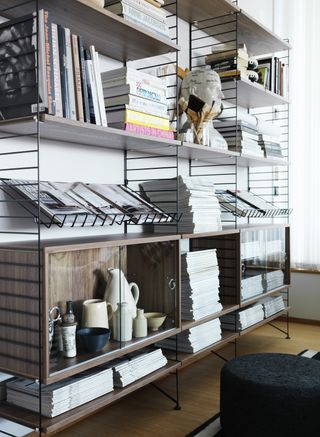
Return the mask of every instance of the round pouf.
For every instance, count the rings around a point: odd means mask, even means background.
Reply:
[[[224,365],[221,371],[221,394],[220,416],[222,428],[226,437],[320,437],[320,362],[316,360],[288,354],[262,353],[235,358]]]

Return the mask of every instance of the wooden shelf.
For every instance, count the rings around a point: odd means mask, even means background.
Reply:
[[[288,307],[283,310],[278,312],[271,316],[241,331],[239,331],[239,335],[241,336],[246,334],[258,328],[259,327],[264,325],[277,318],[286,313],[290,310],[290,307]]]
[[[237,85],[237,101],[238,105],[247,108],[256,108],[263,107],[276,106],[290,103],[287,99],[280,95],[270,91],[258,83],[252,82],[245,77],[241,76],[241,78],[232,78],[229,80],[225,79],[222,83],[222,88],[224,95],[224,100],[233,99],[234,101],[236,83]],[[230,86],[231,82],[236,82],[232,88]]]
[[[156,35],[142,27],[132,24],[120,17],[104,9],[90,4],[85,0],[39,0],[39,9],[44,8],[50,12],[53,21],[60,24],[65,27],[70,28],[73,33],[83,36],[84,40],[87,45],[93,44],[98,52],[102,54],[123,62],[177,51],[180,48],[168,38]],[[20,0],[3,0],[0,7],[0,14],[8,18],[16,18],[31,13],[36,9],[35,2],[23,2]],[[1,13],[1,11],[8,8],[9,9]]]
[[[118,400],[125,396],[150,383],[169,374],[181,366],[181,364],[176,362],[170,362],[164,367],[142,378],[122,389],[115,389],[114,391],[82,405],[76,408],[51,419],[51,418],[42,417],[41,421],[42,425],[42,432],[46,434],[56,432],[96,412],[109,404]],[[1,415],[6,418],[10,419],[27,426],[35,427],[39,427],[39,415],[31,411],[8,404],[5,402],[1,402]]]
[[[187,234],[182,234],[182,239],[204,238],[216,237],[223,236],[231,234],[238,234],[240,230],[232,228],[228,229],[223,229],[222,231],[210,232],[197,233]]]
[[[235,305],[223,305],[223,309],[220,311],[207,316],[195,321],[182,321],[182,324],[181,331],[184,331],[193,327],[201,325],[206,322],[210,321],[229,313],[235,311],[239,309],[239,305]]]
[[[195,2],[192,0],[180,0],[178,3],[178,16],[189,23],[200,22],[200,27],[207,26],[206,33],[212,32],[212,27],[208,29],[209,24],[213,24],[207,19],[230,14],[238,14],[238,42],[246,44],[249,54],[255,56],[267,54],[279,51],[287,50],[291,46],[277,35],[251,16],[245,12],[229,0],[199,0]],[[227,32],[235,29],[235,22],[219,26],[219,37],[222,42],[232,39],[229,34],[225,35],[221,35],[222,32]],[[171,12],[175,13],[175,5],[167,7]],[[201,25],[201,20],[207,20]]]
[[[266,297],[271,296],[287,289],[288,288],[292,287],[291,286],[290,284],[287,284],[282,286],[266,292],[260,294],[248,299],[242,300],[240,303],[240,308],[243,308],[253,303],[257,302],[261,299]]]
[[[45,383],[52,383],[63,379],[99,365],[124,356],[125,355],[143,348],[156,342],[177,334],[182,331],[180,328],[174,328],[172,329],[160,330],[156,332],[149,332],[148,337],[141,339],[133,339],[123,344],[124,345],[120,348],[120,342],[110,341],[102,352],[94,354],[80,354],[73,358],[68,358],[60,357],[57,362],[51,363],[49,376]]]

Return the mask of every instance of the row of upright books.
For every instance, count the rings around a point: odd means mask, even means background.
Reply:
[[[7,402],[27,409],[32,411],[39,412],[41,402],[41,414],[47,417],[54,417],[59,415],[92,400],[111,392],[116,388],[124,387],[129,384],[167,365],[167,360],[160,349],[150,351],[142,352],[136,352],[128,355],[127,358],[116,360],[107,364],[85,371],[59,382],[47,385],[41,385],[37,382],[29,379],[19,377],[8,380],[6,384],[7,392]]]
[[[11,74],[9,82],[0,81],[0,102],[2,119],[16,118],[37,113],[38,109],[37,101],[39,96],[39,112],[47,112],[48,114],[105,126],[107,125],[102,89],[99,60],[98,54],[93,45],[85,49],[83,38],[72,33],[70,29],[53,22],[49,12],[41,9],[38,16],[34,13],[24,17],[1,24],[0,29],[1,42],[6,44],[6,48],[11,55],[5,62],[0,64],[0,74],[6,75]],[[39,62],[39,78],[37,74],[37,58]],[[39,53],[37,57],[37,49]]]
[[[125,20],[142,27],[161,36],[169,37],[169,27],[167,23],[166,11],[160,7],[164,5],[164,0],[105,0],[105,8],[112,13],[122,16]]]

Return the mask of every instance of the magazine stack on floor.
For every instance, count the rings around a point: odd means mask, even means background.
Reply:
[[[142,353],[140,352],[129,355],[127,359],[120,359],[112,362],[114,387],[120,388],[124,387],[145,376],[163,367],[167,364],[167,359],[163,354],[161,349],[157,349],[151,352]]]
[[[220,319],[218,318],[202,324],[191,328],[179,334],[178,333],[178,338],[177,347],[178,351],[188,353],[194,353],[199,351],[221,340],[221,326]],[[160,342],[158,345],[165,349],[176,350],[176,339],[171,337]]]
[[[223,329],[234,331],[241,331],[263,320],[264,318],[264,314],[263,305],[259,303],[251,306],[243,310],[237,311],[233,313],[225,315],[221,317],[221,325]]]
[[[140,185],[142,191],[149,201],[158,206],[167,213],[179,211],[182,215],[178,225],[178,232],[184,233],[205,232],[213,232],[222,230],[221,219],[221,212],[218,199],[216,198],[214,183],[210,177],[197,177],[179,176],[177,181],[176,178],[165,180],[155,180],[144,182]],[[171,230],[176,233],[176,228]],[[159,232],[163,232],[162,228]],[[179,199],[177,205],[177,198]]]
[[[113,391],[113,384],[112,369],[100,366],[81,373],[68,378],[62,381],[48,385],[41,385],[31,379],[18,378],[7,383],[7,402],[28,409],[32,411],[39,412],[40,403],[39,394],[39,390],[41,387],[41,414],[47,417],[54,417],[70,410],[99,397]]]
[[[129,67],[123,67],[118,69],[109,71],[102,73],[102,83],[107,116],[109,126],[121,129],[138,134],[169,139],[174,139],[174,133],[170,128],[169,116],[167,110],[166,87],[166,80]]]
[[[182,273],[181,278],[181,316],[182,320],[196,320],[222,310],[222,306],[219,300],[219,270],[216,252],[216,248],[208,250],[189,252],[182,254],[181,259],[181,267]]]
[[[272,315],[285,309],[285,304],[282,296],[273,296],[260,300],[261,304],[262,303],[264,311],[265,317],[266,318],[272,316]]]

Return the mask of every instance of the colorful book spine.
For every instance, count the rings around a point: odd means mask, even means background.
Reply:
[[[153,115],[164,118],[168,118],[168,113],[167,106],[163,104],[142,98],[130,94],[126,104],[124,108]],[[109,111],[120,109],[122,109],[122,105],[110,105],[109,99],[105,99],[106,110]]]
[[[166,130],[170,130],[169,119],[156,116],[135,111],[128,109],[129,110],[120,111],[124,113],[124,123],[131,123],[138,124],[144,126]],[[115,113],[110,113],[110,121],[112,120],[111,116]]]
[[[166,104],[166,99],[165,90],[161,90],[148,85],[143,83],[143,81],[135,80],[134,81],[130,81],[124,86],[117,86],[103,89],[104,98],[106,98],[123,94],[131,94],[147,99],[164,104]]]
[[[90,123],[90,114],[89,95],[87,78],[85,60],[84,46],[83,39],[80,35],[78,38],[79,55],[81,71],[81,77],[82,87],[83,99],[84,121]]]
[[[46,65],[46,61],[45,63],[46,58],[45,35],[45,19],[44,14],[45,10],[41,9],[38,14],[39,34],[38,42],[39,58],[39,92],[42,101],[44,109],[48,110],[48,91],[47,84]]]
[[[79,50],[78,43],[78,36],[74,34],[71,35],[72,49],[74,73],[75,92],[76,102],[76,106],[77,120],[84,122],[83,102],[82,93],[81,71],[80,68]]]
[[[47,85],[48,101],[48,113],[54,115],[55,115],[55,106],[54,73],[53,58],[52,41],[52,37],[51,18],[50,20],[49,12],[45,10],[44,13],[44,26],[45,48],[45,54],[46,76]]]
[[[143,126],[131,123],[126,123],[124,127],[124,130],[128,132],[134,133],[139,135],[152,136],[165,139],[172,140],[174,139],[174,131],[168,130],[164,130],[156,128],[149,127],[147,126]]]
[[[52,22],[52,42],[53,58],[54,80],[55,102],[56,116],[63,117],[62,101],[61,88],[60,63],[59,54],[58,25]]]

